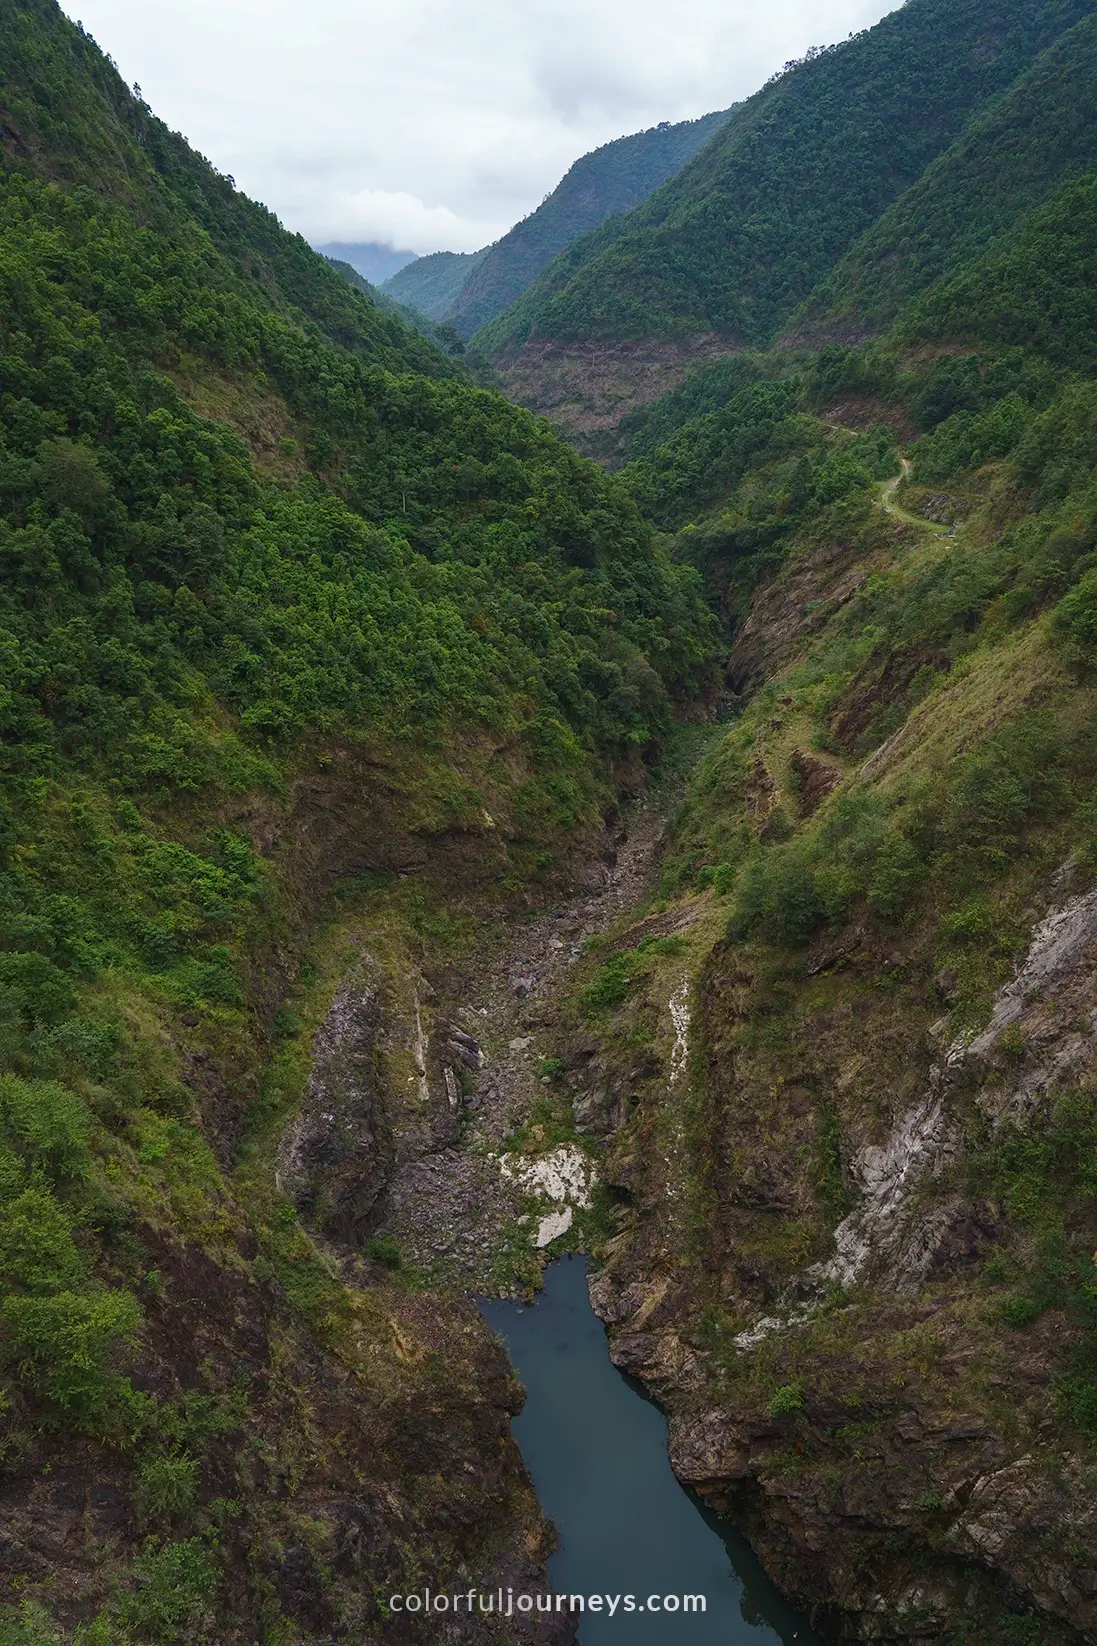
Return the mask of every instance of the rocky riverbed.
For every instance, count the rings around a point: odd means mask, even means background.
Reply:
[[[554,1078],[544,1070],[556,1056],[560,992],[589,939],[604,932],[647,895],[673,794],[662,791],[636,800],[607,834],[602,856],[584,866],[576,889],[557,906],[501,924],[498,944],[467,967],[427,967],[419,985],[419,1018],[429,1020],[419,1078],[444,1113],[422,1147],[397,1148],[370,1223],[374,1238],[393,1241],[404,1263],[468,1292],[490,1292],[514,1288],[518,1255],[543,1249],[569,1230],[574,1211],[588,1205],[594,1171],[586,1152],[569,1143],[532,1161],[515,1149],[513,1140]],[[348,1014],[340,996],[331,1010],[329,1030]]]

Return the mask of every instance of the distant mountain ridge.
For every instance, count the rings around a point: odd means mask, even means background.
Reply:
[[[810,55],[741,105],[716,141],[634,211],[611,220],[552,262],[510,311],[483,326],[478,342],[495,359],[512,359],[528,339],[563,341],[690,340],[715,333],[733,346],[766,343],[879,216],[959,135],[970,116],[1009,86],[1053,40],[1093,10],[1087,0],[1048,0],[1022,6],[1014,0],[912,0],[872,28],[837,46]]]
[[[382,284],[386,295],[435,321],[447,318],[451,306],[468,280],[487,256],[492,248],[485,248],[475,253],[437,252],[418,258],[387,278]]]
[[[517,300],[550,261],[609,218],[638,206],[709,143],[728,119],[732,110],[723,110],[693,120],[659,125],[612,141],[580,158],[542,204],[493,245],[476,254],[438,253],[411,263],[382,284],[387,294],[435,319],[449,321],[466,338]]]
[[[400,250],[387,243],[373,242],[331,242],[315,245],[314,249],[330,260],[347,264],[374,286],[397,274],[402,268],[416,259],[416,254],[409,250]]]

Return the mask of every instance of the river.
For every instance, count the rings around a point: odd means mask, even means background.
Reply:
[[[732,1528],[709,1513],[677,1483],[666,1456],[666,1422],[661,1412],[609,1360],[604,1329],[587,1300],[586,1258],[571,1256],[551,1264],[535,1305],[493,1300],[480,1303],[486,1318],[505,1340],[516,1371],[527,1391],[526,1406],[512,1426],[546,1514],[557,1526],[561,1545],[548,1566],[554,1588],[569,1595],[632,1595],[637,1610],[583,1615],[580,1646],[821,1646],[820,1640],[767,1581],[753,1553]],[[705,1613],[666,1615],[663,1596],[705,1595]],[[658,1613],[646,1607],[651,1595],[661,1600]]]

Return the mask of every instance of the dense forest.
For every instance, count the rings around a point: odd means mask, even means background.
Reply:
[[[66,1445],[137,1504],[127,1535],[73,1556],[91,1588],[79,1604],[68,1587],[56,1603],[100,1641],[184,1639],[212,1606],[220,1639],[275,1639],[278,1601],[266,1578],[288,1529],[260,1531],[261,1503],[221,1532],[252,1574],[224,1592],[211,1451],[230,1433],[261,1445],[263,1396],[233,1386],[233,1351],[203,1372],[164,1356],[158,1273],[170,1274],[185,1336],[206,1330],[183,1270],[205,1253],[213,1291],[268,1277],[275,1301],[259,1309],[257,1368],[275,1340],[298,1341],[309,1365],[337,1364],[354,1314],[268,1175],[233,1185],[232,1163],[271,1050],[301,1031],[279,1006],[284,946],[317,912],[293,850],[260,843],[293,834],[294,795],[332,781],[344,807],[387,808],[383,830],[364,823],[358,862],[382,875],[409,828],[445,843],[486,834],[504,843],[491,874],[505,892],[542,873],[613,802],[615,770],[652,753],[670,726],[672,695],[696,691],[710,673],[714,637],[694,571],[668,561],[622,486],[585,461],[320,258],[168,132],[52,0],[0,4],[0,634],[4,778],[0,815],[0,1386],[7,1481],[32,1481]],[[36,1607],[0,1625],[5,1644],[55,1638]],[[5,1549],[37,1532],[30,1512],[5,1529]],[[41,1557],[27,1551],[15,1571],[40,1571]],[[221,1123],[204,1103],[223,1092]]]
[[[465,284],[488,254],[490,247],[475,253],[436,252],[417,258],[384,282],[384,294],[430,318],[438,320],[447,315]]]
[[[729,117],[725,110],[690,121],[667,123],[612,141],[580,158],[538,208],[491,246],[473,255],[438,253],[408,266],[384,284],[386,293],[432,317],[450,322],[465,339],[517,300],[552,259],[609,218],[637,206],[711,141]]]
[[[1039,53],[1092,9],[1084,0],[1044,0],[1035,6],[1000,0],[989,6],[969,0],[914,0],[853,40],[808,56],[738,108],[720,137],[634,212],[608,223],[555,260],[514,307],[483,328],[476,342],[493,356],[510,358],[527,339],[686,339],[713,332],[741,344],[765,343],[874,221],[960,133],[971,114],[1006,88]]]
[[[1002,96],[975,115],[958,140],[885,212],[813,294],[792,323],[792,334],[810,338],[857,330],[863,333],[886,329],[904,303],[952,269],[972,258],[1042,200],[1056,183],[1097,164],[1097,18],[1090,14],[1064,33]]]

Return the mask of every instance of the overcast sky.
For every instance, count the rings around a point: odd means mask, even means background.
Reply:
[[[492,241],[538,203],[579,155],[610,139],[667,120],[692,118],[747,96],[787,60],[878,20],[895,0],[63,0],[161,116],[239,185],[312,241],[382,241],[420,253],[438,249],[473,250]]]

